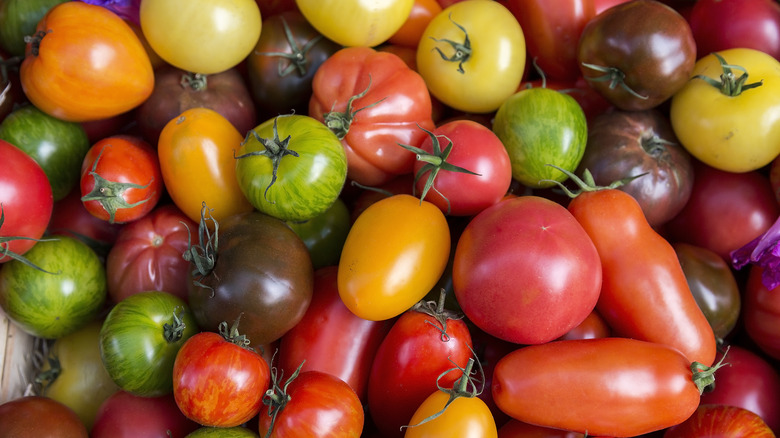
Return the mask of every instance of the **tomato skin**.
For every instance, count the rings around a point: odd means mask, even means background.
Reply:
[[[749,337],[757,344],[761,351],[773,358],[780,360],[780,330],[776,323],[780,313],[780,301],[775,289],[769,291],[760,280],[764,268],[757,266],[752,266],[748,275],[747,283],[743,291],[744,309],[744,327]]]
[[[388,39],[388,43],[406,47],[416,48],[425,29],[434,16],[441,12],[442,8],[436,0],[415,0],[406,20],[400,28]]]
[[[112,224],[94,216],[85,208],[81,198],[81,191],[79,187],[75,187],[66,197],[54,203],[51,218],[46,233],[53,236],[64,235],[76,238],[86,243],[104,260],[117,239],[120,231],[125,225],[116,223]]]
[[[309,220],[303,222],[287,221],[287,223],[302,240],[309,251],[314,269],[337,265],[340,257],[343,246],[351,226],[350,211],[340,196],[325,212]]]
[[[314,76],[312,84],[313,93],[308,108],[310,116],[325,123],[340,137],[346,153],[348,165],[348,178],[363,185],[374,186],[387,182],[395,176],[411,172],[414,164],[414,154],[401,147],[397,143],[418,146],[427,137],[421,129],[433,130],[431,98],[424,80],[397,55],[364,47],[348,47],[337,51],[321,64]],[[349,99],[365,91],[365,95],[354,100],[350,109],[354,117],[347,127],[338,120],[331,120],[336,114],[347,112]]]
[[[758,415],[748,410],[733,406],[710,404],[703,404],[698,407],[694,414],[682,423],[671,427],[664,433],[663,438],[696,438],[710,436],[727,436],[731,438],[774,438],[775,434]]]
[[[557,341],[519,348],[503,357],[496,366],[492,388],[493,396],[499,408],[517,420],[542,426],[564,429],[592,435],[619,436],[637,436],[681,423],[693,413],[699,404],[700,394],[693,380],[690,361],[675,348],[653,342],[614,337],[609,338]]]
[[[678,348],[691,362],[696,361],[708,366],[712,364],[716,353],[716,343],[712,328],[692,295],[683,270],[672,245],[649,225],[637,201],[627,193],[614,188],[580,193],[569,204],[568,209],[579,222],[593,241],[602,263],[603,279],[601,290],[596,308],[612,329],[615,335],[656,342]]]
[[[584,434],[578,432],[568,431],[529,424],[513,419],[511,419],[498,430],[498,438],[585,438]]]
[[[117,15],[105,8],[81,2],[64,2],[51,8],[37,25],[36,33],[43,32],[39,44],[33,40],[27,43],[25,57],[20,70],[22,87],[26,95],[35,106],[50,115],[68,121],[85,121],[103,119],[126,112],[140,105],[152,92],[154,85],[154,75],[149,56],[138,38],[129,25]]]
[[[443,391],[437,390],[420,404],[410,421],[408,425],[417,425],[405,429],[404,438],[449,438],[459,436],[477,436],[487,438],[497,438],[497,429],[495,421],[490,410],[483,400],[478,397],[459,397],[447,406],[445,411],[437,418],[426,423],[418,425],[423,419],[435,414],[443,409],[448,401],[450,395]]]
[[[3,428],[0,432],[0,438],[16,438],[22,436],[45,436],[53,438],[90,438],[86,427],[72,410],[61,403],[47,397],[31,395],[26,396],[0,404],[0,424],[3,424]]]
[[[358,316],[370,320],[386,320],[401,314],[423,298],[436,283],[445,269],[449,257],[451,245],[449,226],[443,213],[434,205],[410,195],[400,194],[377,201],[363,211],[352,226],[347,236],[339,262],[338,283],[339,295],[349,309]]]
[[[374,47],[388,40],[405,22],[409,16],[415,0],[406,0],[368,3],[358,0],[295,0],[298,7],[309,23],[327,38],[345,47]],[[343,24],[349,22],[349,27]]]
[[[98,410],[94,425],[90,432],[92,438],[136,438],[140,436],[157,437],[164,438],[169,431],[172,437],[182,437],[198,428],[197,424],[186,418],[179,409],[172,394],[156,397],[146,397],[136,396],[124,391],[117,391],[103,402]]]
[[[244,423],[259,413],[262,407],[262,397],[270,382],[270,373],[269,366],[262,357],[254,351],[248,350],[227,340],[219,334],[212,332],[200,332],[187,340],[177,353],[173,369],[173,392],[177,405],[184,415],[201,425],[217,427],[233,427]]]

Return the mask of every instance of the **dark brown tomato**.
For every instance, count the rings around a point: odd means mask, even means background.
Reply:
[[[669,121],[662,112],[654,109],[642,111],[615,111],[602,113],[595,117],[589,126],[588,143],[576,173],[581,174],[586,169],[590,170],[596,184],[605,186],[615,181],[644,174],[617,188],[633,196],[639,203],[648,221],[653,227],[657,227],[671,219],[681,211],[690,197],[694,178],[690,155],[678,142]]]
[[[155,71],[155,87],[150,97],[136,109],[135,116],[139,129],[144,137],[155,146],[161,132],[167,123],[188,109],[200,107],[212,109],[221,114],[243,135],[256,126],[257,120],[255,104],[240,72],[235,67],[212,75],[201,75],[190,73],[166,64]]]
[[[0,404],[0,438],[39,437],[62,438],[88,438],[88,432],[86,427],[81,421],[74,411],[63,404],[50,398],[41,396],[26,396]]]
[[[614,6],[597,15],[585,26],[578,44],[578,59],[581,72],[599,92],[618,108],[626,110],[641,110],[654,108],[669,98],[688,81],[696,60],[696,43],[688,23],[682,15],[672,8],[658,1],[650,0],[635,0]]]

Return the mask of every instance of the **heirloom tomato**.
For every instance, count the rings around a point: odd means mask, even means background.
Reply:
[[[62,235],[70,236],[82,241],[92,248],[102,260],[105,260],[108,253],[117,239],[120,231],[125,225],[116,223],[112,224],[94,216],[88,211],[81,200],[81,191],[79,187],[75,187],[66,197],[54,203],[52,214],[46,233],[50,237]]]
[[[722,436],[732,438],[774,438],[775,435],[765,422],[756,414],[746,409],[733,406],[714,404],[701,404],[688,419],[678,425],[672,426],[664,433],[663,438],[694,438]]]
[[[759,169],[768,164],[780,154],[780,102],[776,97],[780,92],[780,61],[765,53],[754,49],[736,48],[713,53],[698,59],[690,79],[671,99],[670,117],[673,128],[682,145],[695,157],[706,164],[721,170],[740,173]]]
[[[187,434],[185,438],[262,438],[251,429],[242,425],[238,426],[225,428],[226,427],[201,427],[192,432]]]
[[[369,2],[358,0],[295,0],[298,8],[309,23],[327,38],[343,46],[350,47],[356,46],[367,47],[376,46],[386,41],[404,24],[412,9],[415,0],[384,0]]]
[[[242,140],[242,134],[223,116],[214,110],[205,108],[192,108],[183,112],[177,117],[169,121],[163,129],[158,140],[158,154],[165,186],[173,202],[194,222],[200,222],[202,205],[206,203],[214,212],[214,217],[217,221],[237,213],[252,211],[253,207],[243,194],[236,178],[236,163],[233,157]]]
[[[79,122],[106,118],[126,112],[140,105],[152,92],[154,84],[153,68],[146,50],[130,26],[116,14],[105,8],[79,1],[68,1],[52,7],[38,23],[35,34],[27,41],[25,56],[20,72],[22,86],[26,95],[33,104],[44,112],[60,119]]]
[[[286,221],[306,221],[324,213],[333,204],[340,194],[347,177],[347,158],[339,139],[325,124],[314,118],[305,115],[287,114],[272,118],[250,130],[236,152],[236,174],[239,186],[250,203],[259,211]]]
[[[86,427],[72,409],[57,401],[45,396],[28,395],[0,404],[0,424],[4,425],[0,433],[0,438],[15,438],[27,436],[58,438],[89,438],[89,433]]]
[[[762,274],[765,268],[758,266],[751,266],[746,285],[743,291],[743,302],[744,328],[749,337],[759,348],[762,352],[775,359],[780,361],[780,327],[776,323],[780,317],[780,299],[779,288],[769,290],[761,281]]]
[[[325,123],[341,140],[346,152],[349,178],[362,185],[375,186],[388,181],[399,174],[411,173],[414,163],[414,154],[400,147],[398,143],[417,146],[425,139],[425,133],[420,128],[430,130],[434,128],[430,95],[422,78],[397,55],[364,47],[352,47],[339,50],[326,60],[315,73],[312,84],[313,90],[309,105],[309,115]]]
[[[117,135],[103,139],[96,143],[87,151],[82,163],[80,184],[82,200],[86,209],[95,216],[111,223],[126,223],[139,219],[153,210],[162,196],[164,187],[157,151],[148,143],[139,137],[124,135]]]
[[[51,8],[68,0],[5,0],[0,3],[0,45],[9,55],[16,56],[24,56],[26,44],[24,38],[35,33],[37,24]]]
[[[582,433],[552,428],[530,424],[515,419],[511,419],[498,429],[498,438],[588,438]]]
[[[317,269],[328,266],[334,266],[338,264],[339,258],[351,224],[350,212],[343,200],[339,196],[326,211],[308,220],[300,222],[292,221],[287,221],[287,223],[303,241],[309,251],[312,261],[313,268]]]
[[[348,233],[339,262],[338,281],[339,295],[349,310],[362,318],[372,320],[384,320],[398,316],[422,299],[436,283],[444,271],[450,254],[451,244],[449,225],[442,211],[433,204],[405,194],[391,196],[373,203],[360,214]]]
[[[108,397],[101,405],[97,413],[95,421],[90,433],[91,438],[137,438],[141,437],[158,438],[175,438],[182,437],[198,428],[198,424],[186,418],[179,409],[172,394],[155,397],[144,397],[133,395],[128,392],[120,390]]]
[[[106,370],[116,384],[122,389],[135,395],[154,397],[171,393],[173,388],[172,371],[177,352],[190,337],[200,331],[185,301],[167,292],[151,290],[130,296],[117,303],[107,315],[100,330],[99,343],[99,352]]]
[[[524,74],[526,59],[526,47],[523,31],[514,15],[502,4],[495,1],[468,0],[456,3],[444,9],[431,19],[420,40],[417,49],[417,69],[424,79],[432,95],[448,106],[461,111],[472,113],[488,113],[496,110],[504,100],[516,92]]]
[[[415,0],[411,10],[403,25],[389,38],[387,42],[392,45],[396,45],[416,49],[424,31],[431,19],[439,13],[444,8],[435,0]],[[412,53],[417,53],[413,49]]]
[[[452,273],[454,293],[461,308],[470,321],[489,334],[508,341],[521,344],[545,343],[560,337],[584,320],[596,305],[602,280],[601,264],[596,249],[583,228],[563,206],[550,200],[536,196],[522,196],[504,200],[484,210],[473,218],[463,230],[455,250]]]
[[[166,62],[183,70],[195,73],[208,74],[218,73],[236,66],[247,57],[254,47],[261,33],[262,23],[261,14],[257,3],[253,0],[141,0],[139,12],[142,32],[152,49]]]

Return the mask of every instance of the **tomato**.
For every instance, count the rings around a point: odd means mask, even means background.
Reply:
[[[726,436],[736,438],[773,438],[775,434],[758,415],[748,410],[733,406],[710,404],[705,404],[699,406],[691,417],[683,422],[668,429],[664,434],[663,438],[696,438],[704,436]]]
[[[208,233],[209,223],[214,220],[206,206],[199,226],[200,244],[191,246],[184,255],[191,264],[190,277],[187,282],[189,303],[198,324],[203,330],[216,331],[222,322],[235,320],[241,317],[242,331],[255,348],[278,340],[302,319],[311,301],[313,286],[313,269],[307,248],[298,236],[283,221],[259,212],[242,213],[227,218],[213,226],[218,229],[214,234]]]
[[[695,2],[690,11],[689,22],[697,44],[697,52],[700,58],[713,52],[735,48],[748,48],[762,51],[780,60],[780,4],[771,0],[726,1],[702,0]]]
[[[387,41],[388,43],[405,47],[416,48],[425,29],[430,22],[443,8],[436,0],[415,0],[407,18],[403,24]]]
[[[339,295],[348,309],[361,318],[377,321],[397,317],[422,299],[436,283],[446,267],[451,247],[449,227],[443,213],[434,205],[407,194],[399,194],[377,201],[364,210],[353,224],[347,236],[339,262],[338,279]]]
[[[99,338],[100,354],[106,369],[113,380],[122,389],[135,395],[154,397],[171,393],[173,388],[172,371],[177,352],[188,339],[200,330],[186,303],[178,297],[166,292],[153,290],[132,295],[119,302],[111,309],[102,325]]]
[[[25,44],[24,37],[35,33],[37,23],[41,20],[48,10],[60,3],[62,3],[67,0],[7,0],[0,3],[0,45],[8,54],[16,56],[24,56],[26,43]]]
[[[309,23],[327,38],[343,46],[351,47],[355,46],[368,47],[376,46],[386,41],[401,28],[409,16],[414,4],[414,0],[382,1],[369,3],[359,0],[296,0],[297,6]]]
[[[514,15],[501,3],[492,1],[461,1],[444,9],[431,19],[419,42],[417,50],[417,66],[432,95],[448,106],[461,111],[477,113],[488,113],[496,110],[504,100],[516,92],[525,71],[526,47],[523,31]]]
[[[547,165],[552,164],[572,172],[582,160],[588,139],[587,120],[582,109],[574,98],[567,94],[547,88],[530,88],[519,91],[508,98],[501,104],[496,113],[492,128],[507,150],[512,164],[512,176],[525,186],[533,188],[546,188],[554,186],[556,181],[564,181],[567,177],[563,172]]]
[[[692,362],[696,361],[707,366],[712,364],[717,349],[713,330],[692,294],[677,256],[671,244],[649,225],[637,201],[628,193],[609,187],[597,187],[587,177],[585,181],[575,178],[582,190],[569,202],[568,209],[590,237],[598,252],[602,267],[603,279],[596,309],[606,321],[615,335],[664,344],[677,349]]]
[[[322,63],[342,46],[326,38],[309,24],[298,9],[273,15],[266,16],[260,37],[255,48],[248,56],[246,62],[248,84],[261,120],[266,120],[280,114],[294,112],[298,114],[306,114],[312,93],[312,82],[314,74]]]
[[[589,21],[583,30],[578,44],[577,57],[582,75],[603,95],[618,108],[625,110],[643,110],[656,107],[674,95],[689,79],[696,60],[696,44],[687,20],[674,9],[658,1],[650,0],[637,0],[623,3],[610,8],[599,14]]]
[[[126,112],[138,106],[151,94],[154,84],[153,69],[148,55],[141,42],[128,24],[115,14],[105,8],[78,1],[61,3],[51,8],[38,23],[35,34],[28,41],[20,72],[23,90],[31,102],[42,111],[60,119],[71,121],[85,121],[106,118]]]
[[[94,216],[86,209],[81,199],[81,191],[79,187],[75,187],[66,197],[54,203],[52,211],[52,216],[45,234],[52,236],[66,235],[81,240],[93,249],[104,262],[106,257],[116,241],[120,232],[124,225],[116,223],[112,224]]]
[[[200,221],[202,205],[204,201],[214,212],[214,216],[217,221],[237,213],[252,211],[253,207],[243,194],[236,178],[234,153],[242,141],[242,134],[223,116],[214,110],[203,108],[191,108],[183,112],[177,117],[170,120],[163,129],[158,140],[158,156],[165,186],[173,202],[192,220],[196,222]]]
[[[29,395],[0,404],[0,424],[4,425],[0,433],[0,438],[16,438],[22,436],[45,436],[53,438],[89,438],[88,430],[73,410],[61,403],[44,396]]]
[[[155,146],[162,130],[168,122],[190,108],[207,108],[212,109],[224,116],[242,135],[256,125],[256,110],[254,102],[241,74],[235,67],[221,72],[207,75],[191,73],[166,64],[155,70],[155,85],[152,94],[134,111],[134,118],[144,138]]]
[[[268,364],[256,351],[248,348],[245,337],[237,332],[237,321],[228,332],[227,324],[220,325],[220,333],[208,332],[201,332],[189,338],[178,351],[173,369],[173,393],[178,407],[185,416],[204,426],[223,427],[233,427],[243,424],[259,413],[262,407],[262,398],[270,382],[270,372]]]
[[[350,385],[332,374],[314,370],[302,372],[297,370],[287,378],[282,386],[282,375],[278,376],[279,381],[272,381],[272,387],[264,396],[263,403],[269,407],[268,412],[259,414],[258,430],[261,435],[270,438],[294,437],[309,438],[337,436],[347,438],[360,438],[364,423],[364,412],[359,398]]]
[[[142,31],[152,49],[166,62],[183,70],[195,73],[208,74],[218,73],[234,67],[247,57],[254,47],[261,32],[262,20],[259,8],[254,0],[209,0],[201,1],[179,0],[141,0],[139,13]]]
[[[780,104],[774,97],[780,90],[780,61],[761,51],[744,48],[737,48],[720,51],[700,58],[696,63],[690,81],[672,97],[669,111],[672,126],[680,142],[694,157],[711,166],[724,171],[740,173],[759,169],[768,164],[780,153],[780,116],[776,115]]]
[[[576,339],[582,339],[603,338],[611,336],[611,329],[595,308],[582,322],[557,339],[559,340]]]
[[[221,428],[209,427],[201,427],[187,435],[185,438],[260,438],[260,436],[252,430],[243,426],[237,426],[228,428],[219,427]]]
[[[337,136],[324,124],[314,118],[302,115],[288,114],[272,118],[250,130],[235,155],[238,183],[247,198],[257,210],[286,221],[306,221],[324,213],[338,197],[347,178],[347,157]]]
[[[400,426],[409,425],[417,407],[436,391],[438,386],[449,387],[462,376],[457,367],[464,369],[472,355],[472,341],[469,329],[459,313],[445,310],[442,299],[438,301],[421,301],[398,317],[380,345],[373,360],[368,382],[367,403],[368,411],[377,429],[386,437],[399,437],[404,434]]]
[[[303,222],[287,221],[287,223],[302,240],[309,251],[312,261],[313,268],[317,269],[328,266],[334,266],[338,264],[343,246],[351,226],[350,212],[344,201],[339,196],[325,212],[308,220]]]
[[[125,223],[134,221],[144,216],[154,209],[161,197],[164,189],[164,184],[156,151],[150,144],[138,137],[122,135],[116,135],[97,142],[87,151],[82,163],[80,185],[82,195],[81,199],[88,211],[95,216],[111,223]]]
[[[427,131],[428,136],[417,149],[406,145],[402,146],[416,153],[415,171],[415,194],[422,199],[430,201],[448,215],[467,216],[476,214],[501,200],[508,190],[512,181],[512,170],[509,156],[503,142],[487,127],[472,120],[456,120],[442,124],[432,131]]]
[[[156,290],[170,293],[186,301],[187,297],[187,281],[190,265],[182,256],[190,243],[198,244],[198,235],[193,236],[187,231],[196,229],[197,225],[174,205],[164,204],[157,207],[145,216],[128,224],[121,229],[106,258],[107,284],[109,298],[115,303],[137,293]]]
[[[482,211],[469,222],[457,243],[453,265],[453,287],[457,300],[468,319],[484,331],[501,339],[520,344],[532,344],[549,342],[561,336],[583,321],[596,305],[601,287],[602,270],[597,251],[582,227],[563,206],[547,199],[536,196],[522,196],[504,200]]]
[[[73,410],[79,417],[84,425],[91,431],[96,418],[98,410],[103,401],[119,390],[103,365],[98,341],[102,320],[96,319],[72,333],[55,340],[51,346],[36,379],[42,383],[42,395],[61,402]]]
[[[155,397],[144,397],[133,395],[125,391],[117,391],[105,400],[100,406],[93,426],[90,432],[91,438],[136,438],[140,436],[166,438],[182,437],[198,428],[197,424],[186,418],[179,409],[172,394]]]
[[[585,435],[581,433],[534,425],[513,419],[511,419],[498,430],[498,438],[585,438]]]
[[[588,125],[588,142],[576,172],[581,175],[585,169],[589,170],[596,184],[605,186],[622,179],[634,178],[616,188],[630,194],[638,201],[650,225],[657,228],[670,220],[682,210],[691,196],[694,178],[691,156],[678,142],[668,118],[659,110],[651,109],[642,111],[623,111],[619,110],[603,113],[595,117]]]
[[[743,311],[744,328],[750,339],[755,342],[762,352],[775,359],[780,359],[780,331],[776,323],[777,316],[780,312],[780,302],[774,289],[768,289],[761,280],[765,268],[757,266],[751,266],[746,285],[743,291],[743,298],[744,302]]]
[[[695,411],[699,404],[701,391],[713,378],[714,371],[728,368],[708,367],[692,362],[676,348],[658,343],[627,338],[611,337],[598,339],[564,340],[522,347],[504,356],[495,367],[492,390],[494,398],[501,409],[515,419],[532,424],[596,435],[629,437],[656,431],[681,423]]]
[[[43,169],[52,187],[53,200],[58,201],[65,197],[78,183],[82,160],[90,147],[90,143],[83,127],[79,123],[62,121],[41,111],[31,104],[17,108],[6,117],[0,124],[0,138],[14,145],[23,150],[34,159]]]
[[[51,218],[53,206],[52,188],[45,173],[39,164],[25,152],[8,142],[0,139],[0,150],[4,163],[4,171],[0,173],[0,263],[5,263],[18,258],[31,249],[43,235]]]
[[[74,332],[95,318],[101,310],[106,298],[106,274],[102,264],[96,253],[83,242],[67,236],[59,236],[54,239],[39,242],[25,254],[29,261],[44,270],[37,269],[17,260],[13,260],[5,264],[0,272],[0,306],[17,325],[27,332],[35,336],[50,339],[60,338]]]
[[[315,73],[312,84],[313,92],[309,105],[309,115],[325,123],[341,140],[346,152],[348,167],[348,178],[363,185],[375,186],[388,181],[397,175],[411,172],[414,164],[414,154],[400,147],[398,143],[417,146],[424,140],[425,134],[420,128],[431,130],[435,126],[432,119],[431,98],[423,78],[396,55],[364,47],[352,47],[339,50],[326,60]]]

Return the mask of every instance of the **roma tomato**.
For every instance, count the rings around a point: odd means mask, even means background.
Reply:
[[[128,111],[140,105],[152,92],[154,85],[154,75],[149,57],[144,47],[130,26],[116,14],[102,7],[78,1],[61,3],[51,8],[38,24],[35,33],[28,41],[20,72],[23,90],[33,104],[46,113],[63,120],[80,122],[108,118]]]
[[[93,215],[110,223],[125,223],[134,221],[144,216],[154,209],[164,192],[164,184],[157,152],[150,144],[138,137],[122,135],[116,135],[97,142],[88,150],[82,162],[80,184],[82,200],[86,209]]]
[[[561,336],[583,321],[594,308],[598,299],[602,281],[602,270],[597,251],[584,229],[564,207],[550,200],[536,196],[523,196],[504,200],[482,211],[469,222],[458,240],[454,256],[452,276],[455,296],[464,313],[470,321],[489,334],[514,343],[525,344],[545,343]]]
[[[91,438],[137,438],[142,436],[152,438],[173,438],[182,437],[198,428],[198,424],[186,418],[179,409],[172,394],[155,397],[144,397],[133,395],[128,392],[120,390],[108,397],[99,407],[94,424],[90,432]]]
[[[410,195],[401,194],[382,199],[369,206],[360,214],[348,233],[339,262],[338,279],[339,295],[348,309],[361,318],[377,321],[397,317],[422,299],[436,283],[444,271],[450,254],[451,244],[449,225],[443,213],[434,205]]]
[[[158,156],[165,186],[173,202],[194,222],[200,222],[202,205],[206,203],[214,212],[214,217],[217,221],[237,213],[253,211],[253,207],[243,194],[237,180],[234,153],[242,141],[242,134],[223,116],[214,110],[205,108],[192,108],[183,112],[177,117],[169,121],[163,129],[158,140]]]
[[[525,71],[526,47],[523,31],[514,15],[501,3],[493,1],[460,1],[444,9],[431,19],[422,35],[417,48],[417,69],[424,79],[432,95],[446,105],[460,111],[475,113],[488,113],[496,110],[504,100],[516,92]]]
[[[746,409],[733,406],[713,404],[703,404],[698,407],[691,417],[680,424],[671,427],[664,433],[663,438],[697,438],[707,436],[727,436],[731,438],[774,438],[775,434],[758,415]]]
[[[142,32],[152,49],[166,62],[183,70],[195,73],[208,74],[218,73],[234,67],[246,58],[255,46],[261,32],[262,20],[259,8],[254,0],[141,0],[139,12]]]
[[[219,326],[220,333],[208,332],[201,332],[189,338],[181,347],[177,353],[173,368],[173,392],[177,406],[185,416],[202,425],[216,427],[233,427],[243,424],[259,413],[262,407],[262,398],[270,383],[270,369],[262,356],[248,347],[246,338],[239,334],[236,322],[229,331],[226,323]]]
[[[405,22],[409,16],[415,0],[386,1],[367,3],[360,0],[296,0],[297,6],[309,23],[327,38],[343,46],[350,47],[356,46],[367,47],[376,46],[388,40]]]
[[[89,433],[86,427],[72,410],[63,404],[45,396],[29,395],[0,404],[0,424],[4,425],[0,433],[0,438],[16,438],[22,436],[47,436],[53,438],[89,438]]]
[[[414,154],[398,146],[398,143],[417,146],[424,140],[425,134],[420,128],[430,130],[434,128],[430,95],[422,78],[397,55],[364,47],[352,47],[339,50],[326,60],[315,73],[312,84],[313,90],[309,105],[309,115],[327,125],[341,140],[346,152],[348,167],[348,178],[363,185],[376,186],[388,181],[397,175],[411,172],[414,164]]]

